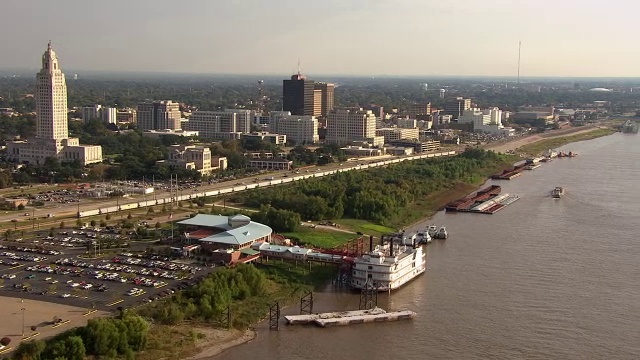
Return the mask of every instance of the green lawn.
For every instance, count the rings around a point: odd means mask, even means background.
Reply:
[[[352,239],[356,238],[358,235],[341,232],[325,230],[313,229],[302,225],[296,232],[292,232],[282,233],[281,235],[290,238],[301,245],[306,245],[323,248],[333,248],[343,244]]]
[[[348,229],[355,232],[360,232],[366,235],[380,236],[381,235],[392,233],[397,231],[397,229],[380,225],[375,224],[370,222],[366,220],[354,219],[340,219],[335,221],[337,223],[344,229]]]
[[[615,133],[614,130],[607,128],[602,128],[588,132],[579,134],[578,134],[546,139],[538,141],[534,143],[520,147],[516,151],[520,153],[524,153],[534,155],[540,154],[550,149],[552,149],[574,142],[589,140]]]

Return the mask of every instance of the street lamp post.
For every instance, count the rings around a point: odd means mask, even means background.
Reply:
[[[24,336],[25,334],[25,330],[24,332],[25,326],[25,310],[27,310],[23,307],[22,309],[21,307],[22,317],[22,327],[21,336]]]

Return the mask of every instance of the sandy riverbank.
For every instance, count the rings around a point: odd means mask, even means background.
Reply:
[[[255,331],[250,329],[245,331],[233,329],[229,330],[211,328],[197,327],[193,330],[205,336],[196,342],[195,346],[199,352],[199,353],[183,360],[202,360],[211,358],[230,348],[246,343],[254,339],[257,335]]]
[[[587,126],[583,127],[574,127],[552,131],[547,133],[530,135],[525,137],[504,143],[486,146],[486,150],[492,150],[496,152],[504,153],[508,151],[515,150],[520,147],[534,143],[543,140],[591,132],[600,128],[596,126]]]
[[[107,315],[108,313],[100,311],[96,311],[86,315],[89,311],[85,308],[63,305],[54,303],[9,297],[0,296],[0,307],[3,311],[2,321],[0,324],[0,337],[9,337],[12,341],[9,346],[14,349],[18,346],[22,339],[42,339],[53,336],[74,327],[86,326],[88,319]],[[52,325],[55,316],[63,321],[60,325]],[[23,322],[24,315],[24,337],[22,336]],[[32,325],[36,327],[35,331],[31,330]]]

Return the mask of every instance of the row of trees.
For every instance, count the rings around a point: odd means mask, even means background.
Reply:
[[[153,303],[139,310],[143,316],[147,316],[163,324],[177,324],[186,319],[213,322],[218,321],[227,314],[227,309],[233,302],[247,300],[254,297],[260,297],[266,293],[267,285],[266,275],[251,265],[239,264],[235,267],[222,269],[209,275],[199,283],[189,289],[178,292],[165,301]],[[233,325],[243,326],[248,324],[237,322]]]
[[[19,360],[43,360],[47,359],[60,360],[84,360],[86,356],[95,356],[109,358],[115,358],[120,355],[130,359],[135,359],[135,352],[144,349],[146,343],[149,324],[140,316],[133,314],[126,313],[119,318],[100,318],[89,320],[87,326],[72,329],[47,340],[36,340],[20,343],[12,359]]]
[[[276,208],[267,206],[262,206],[259,212],[252,214],[252,217],[254,221],[268,225],[276,232],[293,232],[297,230],[301,222],[301,215],[294,211]]]
[[[475,182],[487,176],[487,169],[492,169],[504,161],[503,157],[493,152],[476,149],[470,149],[462,154],[452,158],[414,161],[369,171],[355,171],[339,173],[333,176],[299,182],[287,187],[277,187],[265,189],[257,189],[236,195],[235,200],[248,206],[258,208],[266,205],[276,209],[286,209],[301,215],[301,219],[318,220],[345,217],[370,220],[382,224],[392,224],[402,209],[436,191],[444,189],[458,182]]]

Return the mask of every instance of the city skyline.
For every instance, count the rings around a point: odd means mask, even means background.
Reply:
[[[517,76],[518,44],[522,40],[521,77],[640,77],[636,64],[640,61],[640,50],[630,45],[639,26],[633,17],[640,5],[619,0],[608,1],[606,8],[593,0],[543,0],[536,2],[504,0],[476,1],[464,0],[453,3],[413,0],[380,1],[348,0],[309,1],[275,0],[267,5],[256,0],[228,3],[187,0],[178,10],[165,0],[131,2],[116,0],[97,10],[88,2],[72,0],[63,3],[38,0],[11,0],[3,5],[4,20],[0,25],[0,32],[18,35],[2,37],[0,45],[4,49],[0,66],[4,69],[34,69],[38,64],[33,59],[50,39],[62,55],[67,68],[76,71],[129,71],[219,74],[247,74],[288,75],[296,73],[298,58],[302,64],[302,72],[309,75],[398,76]]]

